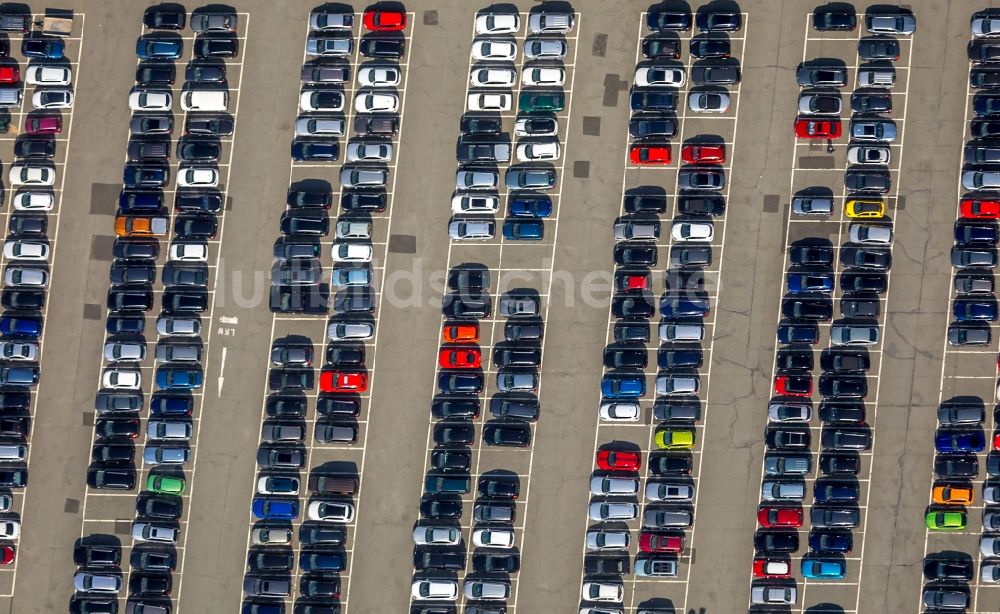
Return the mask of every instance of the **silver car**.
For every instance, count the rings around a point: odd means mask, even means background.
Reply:
[[[374,324],[366,322],[334,322],[329,323],[327,330],[327,335],[330,340],[334,341],[357,340],[364,340],[372,338],[375,332]]]
[[[589,530],[586,534],[585,543],[588,550],[598,551],[613,550],[628,550],[630,542],[630,535],[628,531],[618,530]]]
[[[485,580],[472,580],[466,579],[464,587],[464,594],[467,599],[476,600],[498,600],[503,601],[507,600],[510,595],[511,588],[510,583],[505,581]]]
[[[448,229],[449,235],[452,240],[487,240],[495,237],[495,222],[491,220],[457,220],[450,223]]]
[[[547,39],[530,37],[524,42],[523,49],[525,56],[529,59],[541,59],[560,60],[566,57],[567,51],[567,45],[565,41],[554,39]]]
[[[117,595],[120,591],[123,585],[121,574],[84,572],[79,572],[74,576],[73,581],[74,587],[76,591],[84,593],[112,594]]]
[[[156,348],[155,359],[158,362],[186,362],[195,363],[201,361],[202,353],[202,349],[200,345],[186,344],[177,344],[159,343]]]
[[[456,172],[456,189],[479,190],[488,190],[497,188],[499,181],[499,173],[491,171],[465,170],[460,170]]]
[[[796,600],[796,587],[790,586],[753,585],[751,589],[751,604],[776,604],[787,605],[794,604]]]
[[[811,197],[805,196],[803,197],[794,197],[792,203],[792,211],[797,214],[802,215],[831,215],[833,208],[833,199],[828,197]]]
[[[49,277],[47,271],[43,269],[17,266],[12,266],[7,268],[4,275],[4,285],[9,286],[28,287],[43,288],[47,286]]]
[[[517,372],[505,370],[500,370],[496,376],[496,385],[498,390],[502,392],[526,391],[533,391],[537,389],[538,385],[538,375],[533,372]]]
[[[880,336],[878,326],[856,325],[833,325],[830,330],[831,342],[835,345],[874,345],[878,343]]]
[[[363,142],[350,142],[346,150],[347,162],[386,162],[390,161],[393,152],[393,148],[391,143],[373,141]]]
[[[190,451],[188,448],[171,446],[148,446],[144,449],[143,456],[143,460],[145,464],[153,466],[162,464],[173,465],[179,465],[186,464],[190,457]]]
[[[528,317],[537,316],[540,311],[540,306],[538,301],[531,297],[503,296],[500,301],[499,306],[499,313],[505,317]]]
[[[192,318],[181,318],[169,316],[162,316],[157,320],[156,327],[157,333],[164,336],[198,336],[201,331],[201,324],[200,320]]]
[[[296,119],[295,128],[295,134],[298,136],[321,136],[325,135],[336,136],[343,136],[346,130],[346,126],[344,120],[331,118],[317,117],[300,117]]]
[[[384,187],[388,181],[388,170],[377,168],[343,168],[340,174],[340,181],[343,187],[351,188],[354,187],[371,188],[376,187]]]
[[[708,92],[691,92],[688,97],[688,106],[691,111],[705,113],[721,113],[725,112],[729,109],[731,102],[729,95],[724,93]]]
[[[651,482],[646,483],[645,494],[646,498],[651,501],[680,502],[691,501],[694,496],[694,488],[691,484],[663,482]]]
[[[508,169],[505,175],[505,184],[508,190],[545,190],[553,188],[556,183],[556,174],[554,170],[548,169]]]
[[[671,529],[686,528],[692,526],[694,518],[692,512],[688,510],[678,509],[656,509],[650,508],[643,513],[642,522],[643,527],[651,529]]]
[[[1000,189],[1000,171],[965,171],[962,175],[962,184],[964,189],[969,190],[978,190],[982,189],[989,190],[993,190]]]
[[[596,476],[591,478],[590,487],[590,491],[592,495],[606,495],[625,496],[638,494],[639,488],[639,479],[630,477]]]
[[[38,344],[33,342],[15,341],[11,340],[0,343],[0,359],[5,360],[30,361],[36,361],[38,358]]]
[[[185,441],[190,440],[193,430],[192,423],[173,420],[149,420],[147,426],[147,439],[154,440],[178,440]]]
[[[145,343],[133,341],[112,341],[106,343],[104,347],[104,356],[105,360],[110,362],[125,361],[140,362],[145,359],[146,351]]]
[[[344,13],[321,11],[317,11],[310,14],[310,28],[317,31],[332,30],[350,30],[354,22],[354,15],[351,13]]]
[[[852,243],[885,245],[889,245],[892,240],[892,230],[890,226],[854,223],[849,225],[849,239]]]
[[[771,480],[762,481],[761,492],[762,499],[766,501],[803,501],[805,494],[805,485],[801,482],[794,482]]]
[[[615,241],[630,240],[657,240],[660,236],[661,228],[659,222],[644,222],[633,221],[629,222],[620,222],[614,225],[613,230]]]
[[[306,54],[312,56],[339,56],[343,57],[351,54],[353,49],[353,39],[348,37],[339,38],[319,36],[309,36],[307,39]]]
[[[589,505],[588,512],[588,516],[591,520],[598,521],[613,521],[620,520],[624,521],[633,520],[638,517],[638,504],[627,502],[594,502]]]
[[[655,384],[657,395],[680,395],[697,394],[700,388],[700,378],[696,375],[689,376],[669,375],[662,375],[657,377]]]

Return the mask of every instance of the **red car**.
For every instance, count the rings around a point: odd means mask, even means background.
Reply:
[[[598,469],[609,471],[615,470],[626,471],[638,471],[641,466],[641,455],[639,452],[627,451],[605,450],[599,450],[596,455],[596,465]]]
[[[708,163],[713,163],[722,164],[726,161],[725,149],[723,145],[685,145],[682,149],[682,159],[687,163],[693,164]]]
[[[671,160],[670,148],[666,145],[651,145],[635,144],[631,146],[629,156],[632,163],[638,165],[662,165],[669,164]]]
[[[62,119],[57,116],[29,116],[25,118],[24,129],[25,133],[30,135],[41,134],[60,134],[62,126]]]
[[[776,395],[808,397],[812,395],[812,378],[809,376],[779,376],[775,378],[774,387],[774,392]]]
[[[787,527],[800,527],[803,523],[803,510],[800,508],[778,507],[772,506],[762,506],[759,510],[757,516],[758,523],[764,528]]]
[[[674,553],[680,553],[683,549],[683,534],[664,534],[648,532],[641,532],[639,538],[639,548],[641,552]]]
[[[960,213],[962,217],[978,219],[1000,219],[1000,201],[993,200],[963,199],[960,204]]]
[[[753,576],[756,578],[771,578],[775,579],[784,578],[789,578],[791,575],[791,565],[788,559],[772,557],[756,557],[753,562]]]
[[[13,563],[15,559],[15,549],[11,546],[3,546],[0,550],[0,565],[9,565]]]
[[[620,291],[647,290],[651,288],[651,275],[647,273],[622,274],[616,278],[617,288]]]
[[[996,433],[993,438],[993,449],[996,450],[1000,450],[1000,433]]]
[[[481,353],[479,349],[468,347],[445,347],[440,350],[439,355],[439,366],[444,369],[467,368],[479,368],[481,364]]]
[[[828,138],[833,139],[840,138],[842,131],[841,121],[837,120],[826,120],[802,118],[796,120],[794,127],[796,136],[800,138],[811,139],[817,139]]]
[[[322,371],[320,379],[320,391],[325,392],[337,392],[362,393],[366,391],[368,386],[368,377],[366,373],[358,372],[336,371]]]
[[[366,28],[373,31],[402,31],[406,26],[406,13],[401,11],[385,11],[372,9],[365,12],[363,16],[363,23]]]
[[[14,84],[18,83],[20,79],[19,70],[18,66],[5,65],[7,66],[0,66],[0,83],[7,84]]]

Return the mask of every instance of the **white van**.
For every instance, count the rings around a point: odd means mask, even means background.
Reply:
[[[228,92],[220,90],[192,90],[183,92],[181,96],[181,106],[184,111],[193,111],[226,112],[228,103]]]

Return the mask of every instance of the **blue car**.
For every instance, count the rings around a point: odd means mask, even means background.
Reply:
[[[816,503],[832,503],[857,502],[860,496],[860,491],[857,483],[849,482],[823,480],[817,481],[814,485],[814,499]]]
[[[297,518],[299,514],[299,505],[297,501],[294,501],[264,497],[255,497],[252,502],[252,512],[255,518],[265,520],[293,520]]]
[[[985,223],[964,223],[960,224],[956,224],[954,230],[955,241],[960,244],[969,243],[986,243],[995,245],[1000,237],[1000,231],[997,226]]]
[[[159,367],[156,372],[156,384],[160,389],[169,390],[193,390],[201,387],[203,382],[203,375],[200,370],[164,367]]]
[[[0,335],[7,336],[34,338],[39,338],[41,335],[43,324],[42,318],[37,316],[11,315],[5,315],[0,318]]]
[[[956,321],[997,321],[997,305],[994,301],[972,300],[958,300],[954,302],[953,311],[953,316]]]
[[[849,531],[814,531],[809,534],[809,548],[813,551],[819,553],[830,553],[845,554],[851,552],[853,546],[852,535]]]
[[[22,40],[21,51],[25,57],[47,59],[62,59],[64,56],[65,46],[62,40],[52,38],[36,37],[27,37]]]
[[[155,416],[170,417],[184,417],[192,415],[194,403],[192,398],[170,396],[154,395],[150,402],[150,413]]]
[[[443,372],[439,375],[438,384],[440,391],[445,394],[452,393],[477,394],[482,391],[485,381],[483,375],[477,372]]]
[[[511,217],[519,217],[546,218],[552,214],[552,201],[548,197],[532,198],[522,198],[513,199],[509,204],[508,212]]]
[[[663,318],[670,319],[689,317],[704,317],[709,314],[710,308],[708,299],[690,299],[674,297],[666,297],[661,300],[660,307],[661,314]]]
[[[828,274],[808,273],[792,273],[787,275],[787,279],[788,293],[796,295],[806,293],[814,293],[831,294],[834,286],[833,276]]]
[[[304,551],[300,553],[299,566],[303,572],[337,572],[342,571],[345,567],[345,557],[341,553],[318,551]]]
[[[542,240],[544,232],[542,221],[506,221],[503,227],[503,237],[508,240]]]
[[[794,322],[796,323],[783,323],[778,326],[777,336],[778,342],[784,344],[801,343],[814,344],[818,343],[819,337],[819,329],[816,324]]]
[[[813,579],[843,579],[846,574],[846,564],[840,560],[817,557],[807,555],[801,559],[801,572],[803,577]]]
[[[178,59],[182,54],[182,41],[173,39],[160,39],[145,37],[141,37],[137,40],[136,47],[136,54],[140,60],[157,59]]]
[[[163,206],[163,196],[161,192],[157,191],[138,191],[124,190],[120,193],[119,200],[119,208],[123,214],[133,213],[142,214],[153,214],[159,212]]]
[[[637,398],[644,396],[645,392],[645,377],[641,374],[613,373],[604,376],[601,381],[601,391],[603,396],[610,399]]]
[[[155,188],[164,186],[167,182],[169,178],[169,168],[164,166],[153,166],[127,165],[124,170],[123,177],[123,182],[126,188]]]
[[[981,451],[985,448],[985,437],[981,431],[939,430],[935,437],[935,447],[938,452],[945,453],[977,453]]]

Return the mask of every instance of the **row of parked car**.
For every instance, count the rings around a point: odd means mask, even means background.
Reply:
[[[827,239],[808,238],[792,244],[779,325],[773,394],[769,404],[764,467],[753,567],[752,605],[793,604],[797,598],[796,587],[788,582],[793,572],[788,555],[799,549],[798,529],[806,523],[802,503],[806,495],[805,477],[812,474],[811,436],[814,354],[812,346],[819,342],[819,323],[832,320],[837,267],[840,271],[840,318],[830,328],[830,346],[820,354],[821,375],[818,381],[820,432],[819,478],[814,484],[807,554],[802,557],[799,569],[804,579],[841,580],[847,575],[845,556],[854,549],[851,529],[860,525],[860,489],[855,476],[862,470],[860,453],[871,448],[872,434],[866,422],[867,373],[873,364],[867,348],[880,343],[881,297],[887,290],[891,256],[892,224],[886,214],[890,180],[891,144],[896,138],[895,124],[886,118],[893,108],[890,90],[896,79],[892,62],[899,60],[900,40],[885,34],[911,34],[911,14],[903,12],[884,18],[869,12],[865,18],[869,36],[857,40],[858,85],[851,96],[851,131],[845,180],[844,218],[875,221],[875,223],[847,221],[847,242],[836,250]],[[844,65],[810,60],[801,64],[796,76],[801,88],[795,130],[798,139],[839,138],[843,101],[840,89],[848,84]],[[794,194],[790,216],[826,218],[834,214],[833,190],[827,187],[811,187]],[[813,28],[818,31],[854,31],[859,25],[852,9],[827,6],[813,13]]]
[[[131,528],[132,546],[126,611],[169,614],[172,573],[178,563],[179,520],[183,512],[184,468],[192,459],[194,393],[203,386],[203,344],[200,315],[208,309],[208,241],[216,236],[224,198],[219,189],[222,138],[233,135],[234,120],[225,114],[228,100],[225,62],[218,59],[237,55],[237,14],[198,9],[191,14],[191,26],[197,33],[194,57],[185,68],[181,105],[184,113],[184,134],[175,141],[179,163],[171,190],[171,156],[175,119],[171,111],[177,59],[182,55],[182,41],[169,32],[185,29],[188,14],[178,5],[160,5],[147,8],[143,19],[146,30],[137,42],[136,85],[128,97],[131,111],[130,136],[114,228],[116,233],[107,299],[108,312],[101,382],[95,401],[97,416],[88,485],[94,489],[133,490],[137,481],[135,442],[141,432],[141,413],[146,401],[142,388],[142,363],[147,360],[146,313],[152,310],[158,271],[162,282],[161,311],[156,323],[154,391],[148,402],[150,411],[141,463],[152,468],[136,501],[136,517]],[[80,600],[73,605],[81,612],[117,612],[117,595],[123,588],[117,543],[109,543],[106,536],[90,535],[81,540],[76,551],[81,570],[74,580],[77,592],[89,597],[101,595],[107,600]],[[158,268],[162,239],[173,231],[165,265]],[[173,193],[175,212],[172,226],[166,195]]]
[[[329,614],[340,611],[341,573],[347,566],[347,525],[355,520],[358,476],[314,467],[304,488],[300,476],[310,461],[305,447],[307,402],[305,392],[316,388],[312,339],[292,336],[276,340],[271,350],[267,400],[257,460],[259,468],[251,510],[254,520],[244,585],[243,613],[250,614],[283,614],[285,599],[295,591],[290,577],[297,563],[292,530],[300,515],[300,497],[305,490],[310,498],[298,534],[298,563],[301,573],[295,612]],[[329,324],[324,366],[320,372],[313,438],[317,444],[352,444],[357,441],[361,396],[369,388],[364,341],[374,336],[376,323],[370,318],[375,309],[372,233],[373,225],[368,213],[385,211],[387,201],[388,165],[392,159],[401,101],[395,90],[404,74],[397,60],[403,55],[403,39],[378,37],[380,32],[395,36],[407,26],[407,14],[403,9],[375,6],[364,12],[361,25],[376,35],[363,38],[361,53],[367,56],[383,40],[392,52],[374,56],[385,59],[360,65],[356,77],[354,137],[347,147],[347,163],[340,172],[342,216],[336,221],[331,284],[338,289],[333,304],[334,317]],[[331,164],[340,159],[340,138],[347,133],[344,84],[352,80],[354,13],[322,8],[310,13],[299,107],[291,149],[292,163]],[[328,313],[320,258],[320,239],[330,234],[328,211],[333,205],[333,190],[324,181],[309,179],[290,186],[273,256],[271,307],[275,312]]]
[[[596,452],[588,517],[594,523],[587,530],[580,614],[622,612],[625,574],[654,578],[676,577],[685,547],[685,530],[693,526],[695,487],[691,451],[696,445],[696,422],[702,418],[701,379],[697,371],[703,364],[704,319],[710,312],[704,269],[711,265],[715,225],[713,219],[725,215],[725,164],[728,152],[721,137],[703,135],[682,144],[677,183],[677,212],[670,226],[670,254],[665,273],[666,291],[659,304],[661,319],[658,329],[656,396],[652,412],[655,450],[647,459],[647,480],[641,493],[642,445],[617,441],[601,445]],[[615,270],[611,312],[615,319],[613,341],[605,348],[599,419],[604,423],[637,422],[644,418],[640,400],[646,393],[645,371],[648,362],[649,320],[656,312],[651,269],[657,266],[661,224],[658,215],[666,213],[669,199],[661,190],[647,186],[630,190],[623,195],[625,214],[613,225]],[[631,95],[633,115],[628,129],[637,141],[629,145],[632,164],[671,164],[669,139],[678,133],[677,89],[685,84],[685,69],[640,61]],[[723,65],[713,62],[696,62],[695,58],[727,59],[727,70],[739,71],[726,34],[742,28],[741,13],[701,10],[696,21],[701,34],[691,39],[692,71],[709,73]],[[653,32],[641,42],[644,56],[651,60],[678,59],[682,52],[675,31],[690,30],[693,20],[691,13],[650,10],[646,26]],[[691,110],[704,111],[696,102],[701,96],[711,100],[714,111],[728,110],[729,95],[714,91],[691,91]],[[631,532],[619,524],[641,517],[636,558],[630,562]],[[645,497],[644,507],[635,499]],[[640,612],[659,612],[641,607]]]
[[[995,121],[1000,112],[995,106],[1000,100],[1000,11],[988,9],[971,15],[970,67],[969,84],[976,92],[972,99],[974,117],[969,128],[973,138],[964,147],[962,188],[968,191],[961,199],[951,255],[955,296],[946,340],[953,347],[986,347],[991,341],[990,323],[997,320],[994,269],[997,264],[996,248],[998,237],[995,215],[990,215],[990,208],[997,209],[994,165],[1000,161],[1000,149],[990,135],[988,125],[1000,128]],[[975,503],[974,484],[980,469],[977,454],[988,448],[982,428],[986,417],[984,401],[974,396],[960,395],[943,401],[938,410],[938,429],[935,435],[934,481],[925,520],[928,531],[960,531],[968,526],[969,507]],[[971,603],[970,583],[975,577],[975,564],[972,556],[950,552],[929,552],[924,559],[923,605],[930,611],[964,611]],[[986,585],[1000,581],[1000,506],[1000,490],[994,482],[984,482],[982,489],[983,507],[980,543],[980,581]],[[986,456],[986,477],[1000,476],[1000,459],[994,451]],[[999,449],[1000,440],[994,435],[993,450]]]

